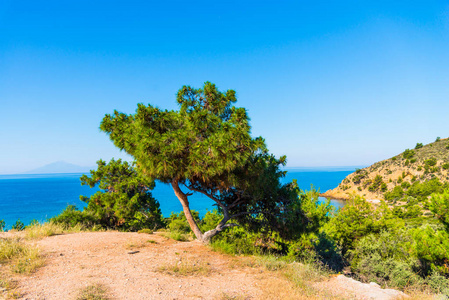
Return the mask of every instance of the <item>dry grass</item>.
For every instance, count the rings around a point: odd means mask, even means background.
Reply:
[[[163,265],[157,268],[156,271],[172,275],[183,276],[206,276],[212,273],[212,268],[209,263],[207,263],[197,260],[192,261],[188,259],[181,257],[178,262],[166,265]]]
[[[162,233],[162,236],[179,241],[189,241],[193,240],[193,239],[192,235],[183,233],[176,231],[168,231]]]
[[[39,250],[35,247],[26,244],[19,238],[7,238],[5,239],[0,239],[0,299],[3,295],[6,299],[15,299],[21,297],[16,281],[12,279],[14,273],[25,274],[31,274],[44,264],[44,260],[39,253]]]
[[[272,279],[268,281],[261,286],[262,294],[259,299],[338,299],[328,294],[313,288],[313,284],[324,279],[329,275],[327,270],[314,264],[308,263],[289,262],[274,256],[256,256],[252,257],[239,257],[231,261],[230,268],[252,268],[257,271],[262,277],[266,276],[267,271]],[[223,295],[221,299],[245,299],[246,295]]]
[[[149,241],[129,241],[125,246],[125,248],[129,250],[134,249],[144,248],[144,247],[148,246]]]
[[[11,279],[10,279],[8,275],[0,271],[0,299],[16,299],[20,297],[21,297],[21,295],[18,290],[17,288],[18,286],[17,282]]]
[[[79,292],[76,298],[76,300],[106,300],[110,299],[108,295],[108,290],[104,285],[100,284],[92,284],[81,290]]]
[[[45,237],[61,234],[65,231],[63,227],[52,222],[48,222],[46,223],[40,224],[38,223],[26,228],[24,231],[26,240],[27,239],[41,239]]]
[[[39,254],[39,250],[35,247],[28,245],[24,244],[20,239],[14,238],[8,239],[0,239],[0,261],[3,262],[11,266],[11,271],[18,273],[25,274],[29,274],[33,272],[38,268],[42,266],[44,262],[43,258]]]

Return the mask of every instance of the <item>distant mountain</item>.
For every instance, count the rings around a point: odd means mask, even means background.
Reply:
[[[94,167],[86,167],[80,166],[62,161],[58,161],[58,162],[51,163],[41,167],[25,172],[25,174],[39,174],[60,173],[86,173],[90,171]]]
[[[449,138],[444,139],[438,139],[435,142],[425,145],[418,143],[414,149],[407,149],[402,153],[390,158],[376,163],[368,167],[362,169],[358,169],[353,173],[347,176],[337,187],[322,194],[322,196],[338,199],[349,199],[353,193],[371,199],[384,199],[384,193],[395,190],[404,193],[416,182],[424,182],[429,180],[435,178],[442,182],[449,182]]]

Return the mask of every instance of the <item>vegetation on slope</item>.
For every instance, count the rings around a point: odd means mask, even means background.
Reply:
[[[366,168],[358,169],[353,173],[349,175],[340,183],[338,187],[323,194],[324,196],[337,198],[348,199],[352,193],[371,199],[399,200],[403,195],[414,194],[419,194],[420,184],[430,181],[429,185],[435,185],[434,189],[427,192],[423,191],[422,197],[426,197],[439,189],[435,186],[440,186],[441,190],[443,184],[449,182],[449,140],[437,138],[436,141],[427,145],[417,144],[414,149],[407,149],[402,153],[389,159],[378,162]]]

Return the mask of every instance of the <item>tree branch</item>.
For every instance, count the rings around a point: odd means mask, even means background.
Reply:
[[[213,196],[208,193],[201,190],[195,188],[191,186],[184,184],[189,190],[198,192],[203,194],[204,195],[205,195],[211,199],[219,205],[224,211],[227,210],[226,206]]]

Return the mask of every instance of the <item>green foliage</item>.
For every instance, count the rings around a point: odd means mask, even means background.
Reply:
[[[382,204],[379,208],[374,207],[363,198],[354,195],[348,202],[328,223],[325,230],[329,236],[335,240],[342,248],[342,253],[346,254],[348,250],[353,250],[357,241],[361,238],[371,233],[377,233],[386,228],[394,217],[392,213],[387,208],[385,204]]]
[[[213,83],[206,82],[203,88],[197,89],[184,85],[178,92],[177,99],[180,111],[164,110],[148,105],[139,104],[135,115],[128,115],[115,111],[113,115],[106,115],[103,119],[100,128],[107,133],[116,146],[133,156],[140,172],[147,177],[171,184],[184,209],[189,224],[198,239],[207,242],[209,238],[226,228],[226,223],[233,218],[242,224],[252,224],[251,228],[270,227],[285,233],[286,221],[291,219],[284,216],[284,209],[295,196],[295,190],[291,184],[283,185],[279,181],[286,173],[279,168],[287,162],[285,156],[278,159],[268,153],[263,138],[251,138],[249,120],[245,109],[233,106],[237,99],[234,90],[220,92]],[[217,204],[224,217],[215,229],[203,234],[190,213],[188,198],[190,194],[186,194],[179,187],[183,185],[192,191],[204,194]]]
[[[415,147],[415,149],[419,149],[423,147],[423,144],[421,143],[417,143]]]
[[[147,177],[139,175],[135,169],[126,162],[112,159],[108,164],[101,160],[97,162],[98,167],[97,170],[91,170],[91,177],[84,175],[80,178],[82,185],[88,185],[91,187],[97,186],[102,190],[89,197],[80,196],[81,200],[89,204],[84,212],[89,213],[103,226],[109,228],[136,231],[143,228],[157,228],[163,226],[163,222],[159,204],[152,196],[150,191],[154,186],[154,182]],[[74,210],[66,212],[80,217]]]
[[[437,137],[435,141],[436,142],[440,141],[441,138],[439,137]]]
[[[191,228],[190,228],[184,213],[185,212],[175,213],[172,212],[170,216],[167,220],[167,226],[172,232],[189,233],[191,232]],[[196,211],[192,210],[191,212],[194,218],[197,222],[198,223],[200,222],[199,213],[200,212]]]
[[[421,182],[417,181],[414,182],[408,189],[405,194],[412,197],[417,198],[420,202],[424,201],[427,197],[434,193],[441,193],[447,187],[449,187],[449,183],[444,183],[444,184],[441,182],[436,178],[433,179]]]
[[[4,220],[0,220],[0,232],[3,232],[5,227],[5,223]]]
[[[411,159],[410,162],[412,164],[416,162],[417,161],[414,157],[414,159]]]
[[[436,165],[437,164],[437,160],[435,158],[431,158],[424,161],[425,166],[427,166],[431,167]]]
[[[411,236],[407,234],[403,229],[395,232],[387,231],[383,231],[378,234],[369,234],[362,238],[358,241],[354,250],[352,251],[351,268],[357,275],[366,281],[373,281],[382,284],[388,283],[389,286],[403,288],[409,285],[421,283],[422,279],[414,272],[419,265],[419,260],[415,258],[411,257],[411,251],[410,246],[413,242]]]
[[[436,193],[432,195],[430,202],[429,208],[435,215],[448,229],[449,231],[449,189],[445,189],[442,193]]]
[[[397,157],[392,157],[391,159],[392,161],[396,161],[397,159]]]
[[[409,159],[413,158],[414,154],[415,156],[415,151],[408,149],[406,149],[403,153],[403,158],[405,159]]]
[[[444,163],[442,166],[442,168],[446,170],[449,169],[449,163]]]
[[[411,185],[409,182],[405,181],[401,183],[401,187],[405,189],[409,188]]]
[[[414,255],[421,261],[421,269],[424,274],[429,274],[433,271],[436,271],[447,276],[449,275],[449,233],[444,230],[437,230],[429,225],[425,225],[410,231],[415,242],[413,250],[414,250]]]
[[[21,231],[25,229],[25,227],[24,223],[19,220],[21,219],[19,219],[12,225],[12,229],[16,230]]]
[[[71,228],[77,226],[75,225],[80,225],[84,228],[92,228],[97,225],[101,226],[100,219],[91,211],[85,210],[81,211],[77,209],[75,205],[68,205],[62,212],[62,213],[52,218],[51,217],[51,221],[57,224],[63,225],[64,228]]]
[[[358,174],[354,176],[352,180],[354,184],[358,184],[360,183],[362,179],[366,177],[365,174]]]
[[[370,192],[374,192],[378,191],[381,187],[383,183],[382,177],[381,175],[377,175],[372,182],[368,189]],[[386,186],[384,188],[386,191]]]

